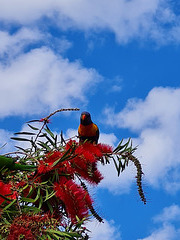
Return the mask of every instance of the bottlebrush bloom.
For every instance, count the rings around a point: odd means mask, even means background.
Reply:
[[[46,154],[45,158],[45,162],[51,164],[52,164],[56,161],[62,157],[63,153],[59,151],[55,151],[51,152],[48,152],[50,153]]]
[[[65,206],[66,211],[68,215],[71,219],[72,223],[76,223],[77,221],[76,217],[77,215],[79,219],[81,219],[88,215],[88,210],[92,205],[92,201],[88,193],[88,192],[78,185],[71,180],[67,180],[66,178],[62,178],[60,182],[54,184],[54,189],[56,192],[56,196],[61,200],[62,200]]]
[[[52,170],[53,170],[53,168],[52,164],[56,161],[61,158],[63,154],[61,154],[63,153],[59,151],[55,151],[53,152],[49,152],[49,153],[45,155],[44,160],[39,161],[38,172],[38,174],[43,174]]]
[[[12,224],[11,227],[9,235],[7,239],[8,240],[16,240],[23,239],[30,240],[34,240],[36,239],[30,229],[28,229],[22,226],[20,226],[17,224]]]
[[[74,172],[72,167],[71,166],[70,161],[69,163],[68,159],[62,162],[59,162],[57,165],[53,166],[54,161],[55,162],[63,156],[64,152],[54,151],[55,152],[50,152],[45,156],[44,160],[39,161],[38,172],[38,174],[44,174],[52,170],[57,169],[59,174],[65,174],[72,175],[72,179],[73,178],[73,174]]]
[[[6,200],[1,196],[3,196],[10,199],[16,199],[16,192],[12,192],[12,186],[9,182],[8,184],[3,183],[0,179],[0,205]]]
[[[52,166],[51,165],[53,164],[49,165],[50,164],[43,162],[45,161],[40,160],[42,161],[39,161],[38,171],[37,169],[38,174],[43,174],[50,171],[51,169],[52,171]]]
[[[24,214],[20,216],[14,219],[14,220],[10,227],[10,232],[8,237],[7,240],[17,240],[21,239],[32,240],[38,239],[36,237],[43,233],[43,228],[44,230],[46,229],[46,225],[49,226],[51,216],[47,215],[48,214],[42,215],[26,215]],[[44,226],[44,228],[41,227]]]
[[[77,173],[83,178],[89,182],[89,183],[94,184],[98,184],[103,178],[102,174],[101,174],[97,168],[96,163],[97,162],[93,163],[90,162],[86,159],[81,157],[77,157],[72,160],[72,164],[75,171]]]
[[[113,153],[113,148],[110,146],[106,144],[98,144],[97,147],[100,151],[102,154],[103,155],[108,153],[111,154]]]
[[[77,155],[76,157],[71,160],[71,163],[76,173],[77,173],[82,177],[88,181],[93,184],[98,184],[103,178],[103,177],[97,168],[97,163],[102,156],[103,156],[101,150],[98,145],[95,145],[88,142],[85,143],[77,146],[74,154]]]

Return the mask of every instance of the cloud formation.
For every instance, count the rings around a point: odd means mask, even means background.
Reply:
[[[2,59],[5,55],[7,59],[7,57],[8,55],[11,59],[14,55],[15,56],[23,51],[23,48],[32,43],[34,44],[43,39],[44,34],[40,33],[37,29],[33,29],[27,28],[23,27],[25,28],[22,28],[18,31],[12,34],[6,31],[0,31],[0,40],[1,38],[0,45],[0,56]]]
[[[89,222],[88,222],[86,226],[87,226],[87,230],[88,229],[91,231],[90,236],[92,240],[112,240],[110,239],[116,240],[120,240],[122,239],[118,228],[114,226],[114,222],[112,220],[110,221],[104,220],[104,223],[98,223],[97,220],[93,220]]]
[[[180,154],[179,146],[180,132],[180,89],[166,88],[159,87],[152,89],[144,100],[140,99],[130,99],[126,107],[118,113],[115,113],[114,109],[110,108],[105,108],[105,114],[107,119],[106,123],[112,126],[115,126],[121,128],[127,128],[138,135],[138,137],[133,139],[133,145],[138,145],[138,149],[136,153],[142,164],[145,175],[145,180],[155,187],[162,186],[168,191],[172,193],[180,189],[180,180],[179,176],[180,166],[179,168],[180,160],[179,158]]]
[[[142,239],[137,239],[140,240],[178,240],[180,235],[180,228],[179,228],[172,223],[175,221],[179,221],[180,215],[180,207],[177,205],[171,205],[171,206],[164,208],[160,214],[154,217],[154,221],[157,225],[157,223],[163,224],[162,225],[154,230],[149,236]]]
[[[0,140],[0,155],[13,151],[14,149],[13,144],[14,146],[13,141],[10,140],[10,137],[12,137],[12,133],[3,129],[0,129],[0,137],[1,135]]]
[[[42,112],[53,111],[56,109],[63,107],[73,107],[75,103],[81,103],[85,104],[87,100],[86,94],[91,88],[93,86],[103,79],[94,69],[87,69],[82,66],[80,62],[71,62],[67,59],[56,55],[53,51],[48,48],[43,47],[41,48],[34,49],[27,53],[23,53],[11,61],[7,64],[0,64],[0,79],[1,83],[0,96],[0,100],[3,104],[0,105],[1,118],[11,115],[32,114],[41,114]]]
[[[11,2],[10,0],[5,1],[0,0],[1,9],[0,10],[0,20],[11,23],[17,23],[21,25],[28,25],[39,21],[44,17],[49,18],[63,30],[71,29],[97,32],[106,30],[114,33],[116,38],[119,43],[126,43],[134,38],[139,39],[148,38],[161,44],[165,44],[168,42],[180,41],[179,35],[180,27],[179,15],[176,14],[168,2],[168,0],[134,0],[130,1],[122,0],[115,0],[111,1],[105,0],[85,0],[83,1],[79,0],[75,2],[72,0],[68,1],[48,0],[45,2],[41,0],[33,1],[35,0],[30,1],[14,0],[13,8],[10,8]]]

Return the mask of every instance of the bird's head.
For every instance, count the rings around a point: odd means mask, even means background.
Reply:
[[[80,122],[81,124],[86,126],[87,125],[91,124],[92,123],[91,116],[89,112],[83,112],[81,113]]]

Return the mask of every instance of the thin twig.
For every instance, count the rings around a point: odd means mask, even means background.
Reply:
[[[49,118],[59,112],[66,111],[78,111],[81,109],[77,108],[66,108],[68,109],[63,108],[61,109],[59,109],[50,114],[46,117],[41,119],[40,121],[43,121],[43,124],[41,128],[36,136],[35,141],[34,139],[33,144],[35,144],[38,138],[45,126],[48,122]],[[31,152],[32,152],[33,147],[32,145]]]
[[[81,109],[77,108],[66,108],[68,109],[62,108],[64,109],[59,109],[55,111],[46,117],[42,119],[47,122],[48,119],[55,114],[59,112],[66,111],[78,111]]]

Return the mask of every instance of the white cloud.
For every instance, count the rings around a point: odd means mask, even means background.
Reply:
[[[180,235],[179,236],[180,232],[180,231],[175,229],[175,227],[169,224],[168,225],[164,225],[163,227],[156,230],[149,236],[145,238],[141,239],[137,239],[140,240],[178,240]]]
[[[11,57],[22,51],[23,47],[24,47],[31,43],[35,43],[43,38],[44,35],[41,33],[36,29],[21,28],[20,30],[13,34],[10,34],[6,31],[0,31],[0,40],[1,38],[0,45],[0,56],[4,57],[3,56],[4,54],[8,55]]]
[[[108,134],[104,133],[100,133],[100,134],[99,142],[102,143],[107,144],[111,146],[114,146],[117,141],[117,138],[114,133],[110,133]]]
[[[0,155],[10,152],[14,151],[14,148],[13,141],[10,140],[11,136],[12,138],[12,133],[3,129],[0,129]]]
[[[78,107],[74,104],[82,103],[85,104],[87,100],[86,92],[103,78],[93,69],[87,69],[82,66],[80,62],[71,62],[67,59],[65,59],[60,56],[56,56],[52,51],[47,48],[38,48],[40,49],[35,49],[27,53],[22,54],[6,65],[0,65],[0,79],[1,83],[0,96],[0,100],[3,104],[0,105],[1,117],[12,115],[29,114],[41,114],[42,112],[53,111],[62,107]]]
[[[121,236],[119,230],[119,229],[114,226],[114,222],[112,221],[107,222],[109,221],[104,220],[104,223],[99,223],[95,220],[92,220],[86,224],[87,229],[88,229],[92,232],[89,234],[92,240],[121,240]]]
[[[45,2],[41,0],[35,1],[36,0],[29,1],[17,0],[13,1],[13,5],[12,7],[12,2],[9,0],[6,1],[0,0],[1,9],[0,12],[0,19],[9,22],[17,22],[23,24],[29,23],[38,19],[42,17],[43,15],[50,15],[53,8],[55,7],[52,0],[46,0]],[[49,14],[48,13],[49,10]]]
[[[180,184],[179,174],[180,154],[179,146],[180,130],[180,89],[164,88],[153,88],[148,95],[145,100],[134,99],[129,101],[126,107],[120,113],[115,113],[113,109],[106,109],[105,112],[107,119],[107,124],[113,125],[124,128],[128,128],[134,132],[139,134],[139,137],[133,139],[133,144],[139,146],[136,154],[142,164],[143,169],[146,181],[156,187],[162,185],[167,190],[172,193],[179,190]],[[175,186],[172,190],[172,183]]]
[[[75,1],[71,0],[67,1],[63,0],[60,1],[56,0],[46,0],[45,2],[41,0],[24,1],[20,0],[14,0],[12,8],[8,7],[12,4],[10,0],[5,0],[7,1],[0,0],[1,9],[0,10],[0,19],[7,22],[17,22],[21,24],[28,24],[38,20],[45,16],[54,19],[54,24],[58,25],[63,29],[73,28],[87,31],[92,30],[96,32],[103,30],[107,30],[114,33],[118,42],[125,43],[135,37],[139,39],[141,38],[148,37],[156,41],[161,44],[172,41],[180,41],[179,34],[178,34],[180,27],[179,16],[174,13],[168,0],[134,0],[130,1],[122,0],[115,0],[111,1],[105,0],[79,0]],[[165,26],[167,23],[169,27]]]
[[[161,213],[153,218],[154,222],[165,222],[178,221],[180,220],[180,207],[178,205],[174,204],[168,207],[165,207]]]
[[[132,168],[132,166],[126,167],[126,170],[120,174],[119,178],[118,175],[118,174],[114,164],[112,160],[111,160],[110,164],[103,165],[99,165],[99,169],[102,174],[104,177],[104,178],[97,187],[102,188],[108,189],[108,191],[114,194],[120,195],[121,194],[125,194],[129,193],[132,183],[135,182],[135,177],[136,175],[135,168]]]
[[[154,230],[153,231],[150,236],[147,237],[142,239],[137,239],[140,240],[178,240],[180,235],[180,228],[179,228],[172,224],[172,221],[179,221],[180,215],[180,207],[177,205],[173,204],[173,205],[164,208],[161,213],[153,218],[153,219],[156,224],[158,223],[162,223],[162,226],[161,226]]]

